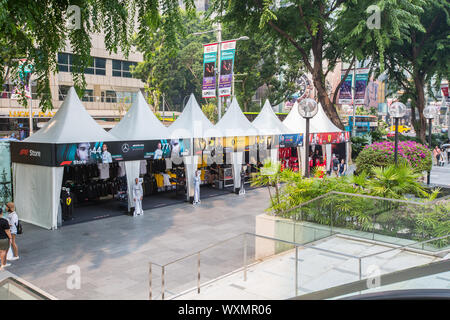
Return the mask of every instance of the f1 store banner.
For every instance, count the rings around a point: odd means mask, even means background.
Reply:
[[[204,51],[203,72],[203,76],[202,97],[205,98],[212,98],[216,97],[216,70],[217,52],[218,46],[217,42],[212,44],[208,44],[204,45]]]
[[[221,97],[230,96],[231,94],[233,76],[234,58],[235,57],[236,41],[232,40],[233,41],[222,42],[221,45],[220,69],[219,90],[219,96]]]

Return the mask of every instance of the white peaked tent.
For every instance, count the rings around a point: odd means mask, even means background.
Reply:
[[[86,142],[109,141],[117,140],[102,128],[89,114],[84,107],[79,99],[75,89],[71,87],[63,103],[52,119],[41,129],[31,136],[24,140],[24,142],[43,143],[67,143]]]
[[[258,135],[258,131],[247,118],[243,113],[238,103],[236,98],[233,98],[231,105],[215,127],[220,132],[222,137],[245,136],[254,136]]]
[[[243,113],[235,97],[233,99],[231,105],[215,127],[221,134],[222,137],[233,137],[256,136],[258,135],[258,130],[251,123]],[[240,175],[244,158],[244,152],[232,152],[231,157],[232,171],[233,175],[234,189],[236,192],[241,186],[241,177]]]
[[[58,215],[59,201],[62,184],[64,167],[51,167],[17,163],[13,163],[14,196],[16,208],[21,220],[49,229],[56,229],[58,224]],[[71,87],[63,103],[52,119],[40,130],[25,140],[25,142],[42,143],[75,143],[84,142],[115,141],[116,139],[99,126],[90,116],[81,103],[73,87]]]
[[[276,115],[271,106],[269,100],[266,101],[261,111],[255,119],[253,120],[252,125],[258,129],[259,135],[280,135],[284,134],[295,133],[294,131],[290,129],[282,123]],[[278,161],[278,148],[270,150],[270,157],[273,162]],[[260,158],[262,153],[260,149]]]
[[[108,132],[120,140],[153,140],[166,139],[169,135],[169,131],[158,119],[151,110],[140,90],[138,91],[137,96],[131,107],[119,123]],[[125,161],[125,170],[127,179],[128,191],[128,210],[134,206],[132,194],[132,188],[136,178],[139,178],[140,166],[140,160],[135,161]]]
[[[336,126],[328,117],[324,111],[320,103],[318,105],[318,111],[316,115],[310,120],[310,133],[325,133],[344,132]],[[283,123],[289,128],[305,135],[306,130],[306,120],[299,114],[298,109],[298,103],[296,102],[287,116]],[[332,155],[331,157],[332,147],[330,143],[326,145],[322,145],[323,154],[326,154],[327,161],[326,165],[328,171],[331,165]],[[350,142],[346,142],[346,163],[349,164],[350,154]],[[305,153],[304,147],[300,148],[301,154],[301,163],[304,164]],[[305,165],[302,164],[303,172],[305,172]],[[306,136],[303,138],[306,139]]]
[[[154,114],[148,105],[140,90],[134,102],[121,121],[108,132],[120,140],[153,140],[166,139],[169,135],[169,131],[159,120]]]
[[[213,125],[204,114],[196,100],[192,93],[183,111],[174,122],[170,125],[169,130],[169,139],[186,139],[199,138],[216,137],[220,136],[219,132],[215,129]]]
[[[199,138],[218,137],[220,136],[219,132],[215,129],[213,125],[204,114],[196,100],[192,93],[183,111],[169,128],[169,139],[189,139],[191,143],[191,148],[193,148],[193,139]],[[187,199],[188,201],[194,196],[194,188],[193,181],[195,172],[198,166],[198,156],[192,155],[194,156],[183,156],[183,161],[185,165],[185,172],[187,184]]]
[[[343,131],[336,126],[335,126],[333,122],[328,118],[323,109],[320,103],[318,105],[318,111],[316,115],[310,120],[310,133],[322,133],[339,132]],[[283,122],[287,127],[297,133],[301,133],[305,134],[306,128],[306,120],[299,114],[298,109],[298,103],[296,102],[293,106],[291,110]]]
[[[258,115],[253,121],[252,124],[258,131],[259,135],[278,135],[283,134],[296,133],[295,132],[282,123],[276,115],[271,106],[269,100],[266,101],[261,111]]]

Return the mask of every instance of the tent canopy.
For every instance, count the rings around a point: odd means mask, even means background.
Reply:
[[[177,139],[181,138],[185,139],[192,138],[197,138],[216,137],[220,135],[215,129],[213,125],[203,113],[193,94],[191,94],[186,106],[183,111],[177,119],[170,125],[169,130],[169,137],[172,139]]]
[[[113,128],[108,132],[111,134],[121,140],[151,140],[166,139],[169,135],[169,131],[158,119],[151,110],[140,90],[138,92],[137,97],[133,104],[121,121]]]
[[[310,120],[310,133],[322,133],[339,132],[343,132],[339,128],[335,126],[325,113],[320,103],[318,105],[318,111],[316,115]],[[298,109],[298,104],[296,101],[283,123],[285,125],[290,129],[296,132],[305,134],[306,130],[306,120],[299,114]]]
[[[258,135],[258,131],[247,118],[243,113],[235,97],[232,102],[226,113],[224,115],[216,125],[216,129],[220,132],[222,137],[243,136],[253,136]]]
[[[261,111],[251,124],[258,130],[260,135],[276,135],[294,133],[294,132],[282,123],[276,115],[273,110],[268,99],[266,101]]]
[[[62,105],[53,117],[43,128],[24,140],[26,142],[49,143],[71,143],[86,142],[109,141],[118,140],[99,126],[86,110],[79,99],[75,89],[71,87]]]

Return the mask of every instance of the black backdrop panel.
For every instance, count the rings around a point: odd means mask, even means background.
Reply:
[[[11,154],[11,162],[46,166],[55,166],[55,144],[39,143],[15,142],[11,142],[10,146]]]

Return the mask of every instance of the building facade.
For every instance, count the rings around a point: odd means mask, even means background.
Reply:
[[[114,53],[109,53],[104,44],[104,34],[91,34],[92,47],[90,54],[92,58],[92,65],[85,70],[86,88],[81,99],[88,112],[105,128],[110,128],[126,113],[138,91],[144,89],[144,83],[139,79],[133,78],[131,71],[134,65],[143,61],[143,54],[132,50],[126,58],[122,52]],[[40,102],[35,94],[33,94],[32,106],[34,123],[34,130],[36,130],[52,117],[62,103],[68,90],[73,85],[72,72],[73,56],[68,44],[58,55],[58,73],[52,75],[50,81],[53,110],[42,113],[38,107]],[[21,105],[15,94],[15,86],[11,82],[4,85],[0,99],[0,135],[6,135],[15,132],[19,135],[27,135],[29,124],[29,118],[28,108]],[[33,76],[32,81],[32,91],[35,92],[35,86],[33,86]]]

